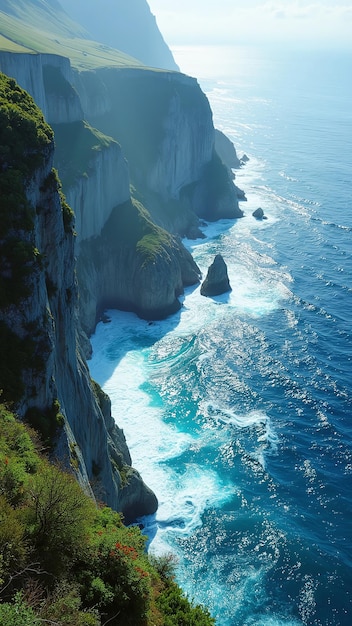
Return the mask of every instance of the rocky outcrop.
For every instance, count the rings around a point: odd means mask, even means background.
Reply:
[[[235,173],[231,170],[239,168],[247,162],[238,158],[235,146],[227,136],[219,130],[215,128],[215,145],[216,151],[224,164],[228,168],[230,177],[234,180],[235,178]],[[239,201],[246,201],[247,199],[244,191],[234,184],[238,202]]]
[[[267,219],[262,208],[260,207],[259,207],[252,213],[253,217],[254,217],[258,220],[260,220]]]
[[[0,387],[5,401],[15,401],[18,414],[46,431],[53,431],[59,424],[62,428],[57,447],[61,460],[76,473],[82,485],[113,508],[124,513],[129,521],[138,515],[156,511],[157,503],[155,496],[144,484],[138,473],[130,467],[130,459],[123,434],[113,422],[108,401],[97,385],[93,384],[79,343],[78,296],[75,269],[73,214],[58,192],[59,185],[55,174],[52,170],[54,149],[51,130],[46,124],[29,96],[18,88],[13,80],[2,77],[6,100],[0,131],[0,188],[3,205],[2,212],[0,329],[6,367],[1,369]],[[6,117],[11,110],[12,92],[18,117]],[[17,179],[16,194],[8,186]],[[25,115],[19,114],[23,104]]]
[[[226,264],[221,254],[215,256],[213,263],[209,266],[206,278],[201,286],[201,294],[205,296],[217,296],[232,290],[229,281]]]
[[[183,291],[184,286],[193,284],[200,281],[200,272],[191,255],[179,241],[151,222],[140,205],[130,201],[114,209],[100,236],[81,243],[77,269],[80,285],[80,317],[84,331],[89,334],[94,330],[96,323],[105,308],[116,308],[133,311],[145,319],[161,319],[177,311],[181,307],[178,297]]]
[[[233,169],[237,169],[241,166],[241,162],[237,155],[236,149],[233,143],[221,130],[215,129],[215,147],[218,154],[222,160],[229,168]]]

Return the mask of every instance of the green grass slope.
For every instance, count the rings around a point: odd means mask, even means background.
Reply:
[[[86,31],[66,14],[56,0],[0,0],[0,50],[15,52],[40,53],[50,53],[68,57],[75,68],[80,69],[92,69],[100,67],[111,66],[139,67],[143,65],[140,61],[124,53],[89,39]]]
[[[4,626],[39,626],[45,624],[60,626],[103,626],[109,623],[130,626],[211,626],[215,623],[206,609],[188,600],[173,579],[173,560],[168,556],[157,558],[149,557],[145,549],[145,538],[137,526],[125,527],[119,514],[104,506],[98,507],[82,490],[71,474],[66,473],[57,465],[52,465],[39,451],[42,446],[36,433],[16,419],[15,415],[0,403],[0,624]]]

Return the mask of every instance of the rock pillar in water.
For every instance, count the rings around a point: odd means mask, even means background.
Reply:
[[[222,294],[232,290],[230,284],[227,271],[227,266],[221,254],[218,254],[208,269],[207,275],[201,286],[201,295],[208,296],[214,296]]]

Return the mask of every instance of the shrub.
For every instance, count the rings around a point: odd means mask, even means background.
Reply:
[[[149,558],[152,565],[156,570],[159,574],[163,581],[168,581],[174,579],[177,563],[176,557],[172,553],[156,557],[152,555]]]
[[[74,225],[74,219],[75,215],[73,210],[68,204],[64,195],[60,189],[59,194],[61,203],[64,229],[66,233],[70,233],[70,232],[74,233],[73,229]]]
[[[122,523],[121,517],[109,509],[105,507],[97,513],[94,528],[94,532],[91,536],[91,550],[89,554],[89,560],[80,566],[81,574],[81,591],[84,602],[91,606],[97,606],[102,613],[109,619],[118,614],[120,622],[127,626],[136,626],[144,624],[148,614],[152,593],[151,589],[152,573],[148,558],[145,552],[145,539],[141,534],[139,528],[135,527],[126,528]]]
[[[42,621],[37,618],[33,610],[29,607],[28,607],[24,601],[21,593],[17,593],[13,603],[6,603],[0,604],[0,624],[8,626],[38,626],[42,624]]]
[[[28,474],[36,471],[39,461],[34,444],[28,431],[14,417],[3,405],[0,405],[0,494],[4,496],[9,503],[13,504],[17,504],[24,498],[24,489]]]
[[[2,494],[0,497],[0,587],[8,582],[10,577],[14,572],[19,570],[24,567],[27,550],[24,538],[24,527],[19,518],[17,511],[13,509]]]
[[[28,479],[28,497],[27,504],[24,514],[28,533],[35,550],[35,554],[48,572],[57,575],[73,567],[77,560],[83,556],[87,546],[87,539],[88,529],[95,513],[95,506],[92,500],[86,496],[73,476],[64,473],[54,465],[46,465],[41,472]]]
[[[100,619],[96,611],[84,611],[81,607],[81,599],[77,587],[70,582],[64,580],[60,582],[42,605],[40,612],[41,623],[58,624],[61,626],[100,626]]]
[[[179,586],[174,581],[169,581],[169,583],[161,593],[157,599],[157,605],[164,616],[164,626],[178,626],[182,625],[193,626],[213,626],[215,621],[204,607],[191,603],[183,594]]]

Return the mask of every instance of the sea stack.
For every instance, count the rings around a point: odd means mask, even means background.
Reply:
[[[252,213],[253,217],[258,220],[267,219],[262,208],[260,207],[259,207]]]
[[[214,296],[222,294],[232,290],[230,284],[227,271],[227,266],[221,254],[218,254],[208,269],[207,275],[201,286],[201,295],[208,296]]]

